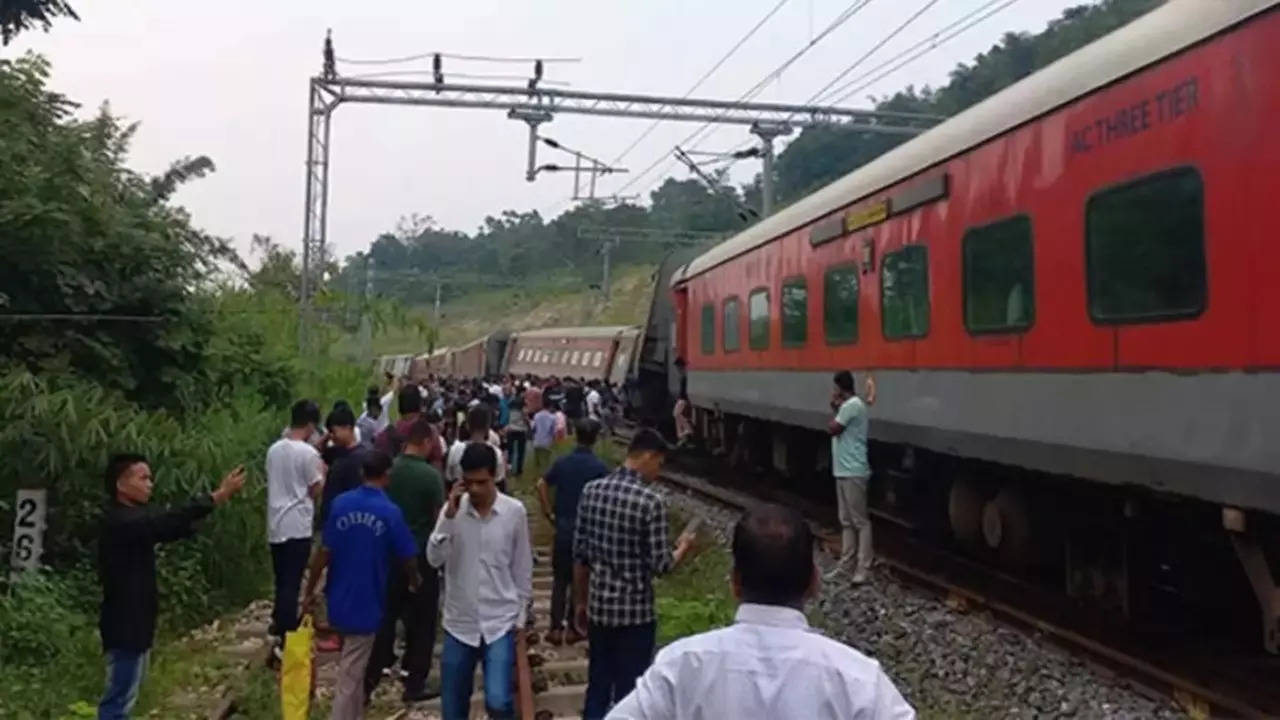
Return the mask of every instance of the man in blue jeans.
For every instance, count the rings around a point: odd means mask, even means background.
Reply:
[[[485,704],[488,716],[496,720],[514,718],[513,679],[516,633],[525,623],[525,611],[532,594],[532,556],[525,508],[519,501],[498,491],[495,481],[498,454],[487,442],[472,442],[465,447],[461,459],[462,480],[454,483],[428,542],[426,553],[431,566],[445,569],[445,595],[443,625],[445,631],[441,659],[441,707],[444,720],[465,720],[470,714],[470,700],[476,663],[483,663]]]
[[[659,476],[669,446],[657,431],[644,427],[634,435],[622,467],[609,476],[587,483],[578,504],[573,546],[575,627],[589,637],[588,683],[583,716],[589,720],[603,719],[612,704],[627,696],[652,660],[656,642],[656,617],[652,579],[666,573],[680,563],[692,547],[693,535],[682,533],[673,551],[668,543],[668,522],[663,497],[647,486]]]
[[[100,622],[100,633],[107,660],[107,687],[99,707],[99,720],[127,719],[135,703],[145,673],[154,636],[157,611],[155,544],[184,539],[194,533],[194,523],[238,492],[244,483],[244,469],[239,467],[224,477],[218,489],[195,497],[185,505],[166,510],[157,510],[147,507],[153,488],[152,473],[146,458],[137,454],[119,454],[110,459],[105,475],[105,488],[108,499],[99,542],[99,573],[103,588]]]

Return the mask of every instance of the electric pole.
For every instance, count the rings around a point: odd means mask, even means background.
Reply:
[[[372,324],[370,315],[374,296],[374,277],[375,261],[371,254],[365,254],[365,278],[364,289],[361,306],[360,342],[362,357],[366,364],[372,359]]]
[[[762,122],[752,123],[750,132],[761,138],[762,174],[762,189],[761,212],[762,217],[767,217],[772,214],[774,205],[774,187],[773,166],[775,157],[773,141],[775,137],[790,135],[793,131],[793,127],[785,122]]]

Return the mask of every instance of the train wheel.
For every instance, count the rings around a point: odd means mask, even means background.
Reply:
[[[948,509],[949,525],[956,542],[970,546],[977,546],[982,536],[983,506],[983,497],[978,484],[968,477],[958,477],[952,481],[949,494]]]
[[[981,516],[981,533],[986,546],[997,553],[1002,564],[1010,568],[1024,569],[1033,562],[1035,554],[1031,529],[1031,513],[1024,494],[1006,486],[983,508]]]

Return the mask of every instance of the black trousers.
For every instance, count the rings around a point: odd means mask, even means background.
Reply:
[[[397,621],[404,623],[406,644],[401,666],[408,674],[405,680],[405,689],[416,692],[424,688],[430,669],[436,636],[440,593],[440,582],[438,572],[428,564],[423,553],[419,552],[416,559],[422,583],[417,592],[410,592],[403,566],[393,566],[389,572],[385,611],[365,673],[365,685],[366,697],[373,692],[381,678],[382,671],[393,663]]]
[[[299,622],[298,614],[301,584],[310,557],[311,545],[311,538],[295,538],[270,545],[274,578],[274,601],[271,633],[283,637],[286,633],[297,629]]]
[[[550,629],[564,629],[566,621],[572,626],[574,616],[573,591],[573,573],[572,536],[563,539],[557,531],[552,558],[553,582],[550,611]]]
[[[652,661],[656,642],[656,623],[651,622],[639,625],[619,626],[601,626],[592,624],[589,629],[589,650],[588,685],[585,696],[583,715],[586,720],[599,720],[605,716],[610,708],[634,689],[637,680],[647,669]]]

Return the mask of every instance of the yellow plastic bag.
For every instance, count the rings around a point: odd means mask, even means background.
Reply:
[[[280,679],[280,685],[283,720],[307,720],[314,679],[313,666],[313,648],[314,630],[312,617],[308,614],[301,619],[298,629],[287,633],[285,643]]]

